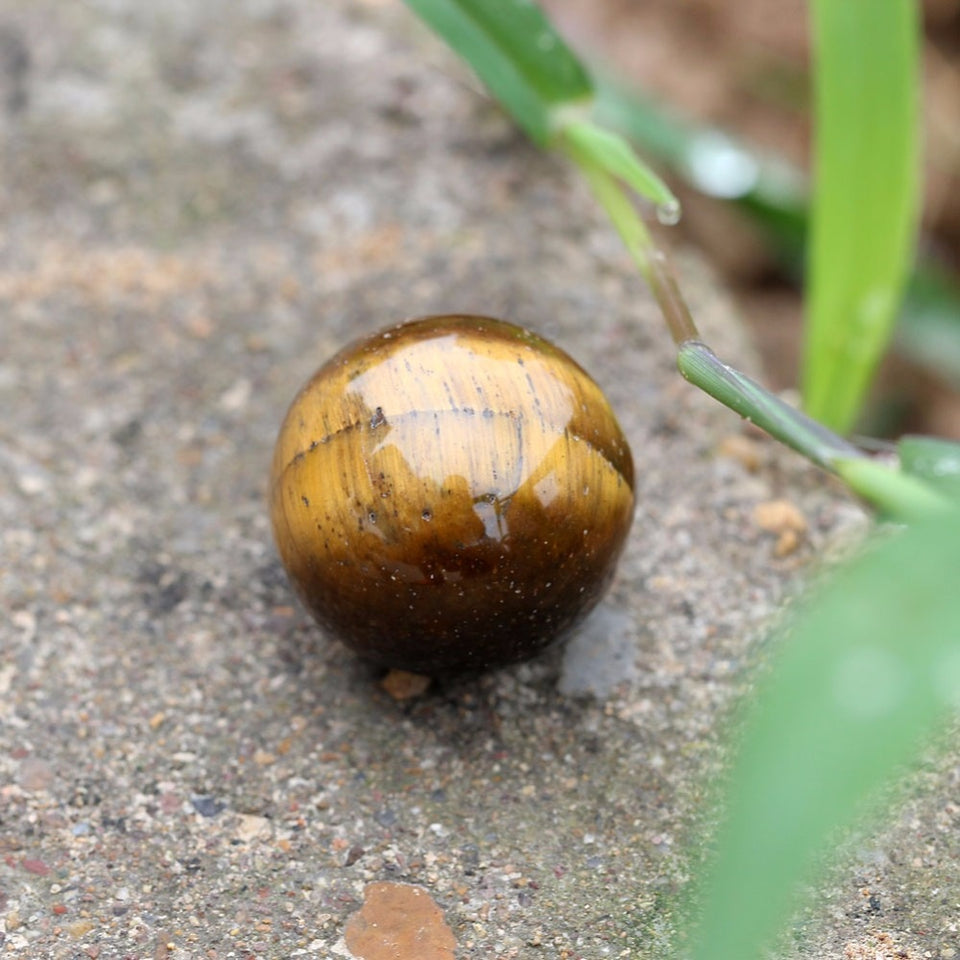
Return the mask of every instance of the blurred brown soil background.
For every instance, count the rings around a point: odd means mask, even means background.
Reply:
[[[684,118],[719,127],[742,138],[749,146],[785,158],[802,170],[810,167],[808,3],[803,0],[736,0],[591,0],[544,0],[556,23],[581,53]],[[764,360],[769,381],[777,389],[795,387],[798,378],[802,312],[801,295],[783,274],[758,230],[730,205],[699,196],[675,183],[685,208],[679,236],[703,248],[734,290]],[[956,276],[960,273],[960,0],[924,0],[923,104],[925,200],[921,244],[924,256]],[[873,425],[897,432],[924,432],[960,438],[960,395],[935,374],[892,352],[879,379]]]

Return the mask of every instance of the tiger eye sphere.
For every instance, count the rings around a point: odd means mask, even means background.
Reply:
[[[385,666],[436,675],[500,665],[534,656],[596,605],[610,582],[634,513],[634,467],[628,444],[601,389],[567,354],[533,333],[499,320],[468,316],[438,316],[404,323],[348,346],[318,370],[296,396],[284,420],[275,448],[270,491],[272,524],[280,556],[299,595],[320,624],[366,659]]]

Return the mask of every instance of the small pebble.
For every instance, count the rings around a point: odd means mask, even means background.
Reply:
[[[762,451],[760,442],[738,433],[728,435],[721,440],[717,447],[717,455],[738,461],[749,473],[756,473],[760,468],[762,461]]]
[[[779,499],[758,503],[754,510],[754,522],[764,531],[774,533],[781,533],[788,530],[798,533],[806,532],[807,523],[805,518],[797,506],[789,500]]]
[[[774,550],[775,557],[782,558],[795,551],[799,545],[802,535],[807,531],[807,521],[797,506],[790,501],[781,499],[759,503],[754,510],[754,521],[761,530],[779,535]]]
[[[422,960],[454,960],[455,938],[438,905],[424,889],[412,885],[389,882],[370,883],[364,890],[364,905],[348,922],[344,931],[344,941],[353,956],[365,960],[396,960],[403,958]]]
[[[196,796],[191,798],[191,803],[197,813],[204,817],[212,818],[221,813],[225,808],[225,804],[210,796]]]
[[[51,786],[54,776],[54,771],[49,763],[37,757],[27,757],[20,763],[19,778],[20,787],[28,792],[46,791]]]
[[[391,670],[380,682],[382,689],[396,700],[401,701],[421,696],[429,688],[431,681],[430,677],[402,670]]]

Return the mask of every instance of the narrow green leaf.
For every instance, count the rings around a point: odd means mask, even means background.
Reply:
[[[679,211],[679,203],[673,193],[657,174],[641,161],[627,141],[617,134],[601,128],[589,121],[574,121],[564,125],[560,131],[561,145],[565,141],[582,158],[603,169],[610,175],[623,181],[637,193],[653,202],[662,211]]]
[[[699,340],[699,333],[676,281],[676,277],[664,252],[657,249],[622,180],[616,178],[606,167],[603,160],[588,151],[583,150],[573,141],[561,139],[560,145],[577,165],[618,232],[626,248],[652,291],[677,346]],[[668,210],[679,210],[679,205],[668,201],[664,206]]]
[[[574,144],[565,144],[565,150],[578,167],[619,234],[627,250],[645,279],[650,280],[650,260],[654,253],[651,237],[621,184],[591,157],[580,153]]]
[[[918,10],[913,0],[811,0],[815,55],[815,155],[804,379],[804,403],[811,416],[844,433],[852,426],[875,368],[889,338],[911,261],[918,206]]]
[[[682,343],[678,352],[678,368],[685,378],[775,438],[824,468],[831,469],[838,459],[851,460],[865,457],[858,449],[800,411],[790,406],[760,384],[721,361],[706,344],[696,341]]]
[[[591,82],[583,66],[533,0],[406,0],[407,4],[464,59],[531,138],[541,145],[549,141],[555,126],[555,115],[592,96]]]
[[[960,514],[953,512],[891,534],[838,574],[802,615],[787,643],[782,646],[746,715],[741,749],[730,775],[725,824],[721,829],[714,868],[705,889],[706,900],[692,960],[756,960],[789,915],[799,883],[807,881],[841,831],[872,810],[881,788],[917,756],[923,742],[960,704],[960,604],[955,587],[960,563]]]
[[[783,401],[760,384],[721,361],[708,346],[696,340],[681,342],[678,352],[678,367],[682,375],[705,392],[821,467],[838,475],[855,492],[888,517],[905,521],[920,519],[949,511],[953,500],[925,478],[902,471],[896,467],[871,458],[846,440]],[[959,461],[953,465],[960,469]]]

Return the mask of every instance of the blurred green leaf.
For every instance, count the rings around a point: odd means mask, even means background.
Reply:
[[[918,168],[917,73],[919,26],[917,4],[909,0],[813,0],[811,5],[815,48],[815,152],[804,376],[804,401],[810,415],[844,433],[854,422],[876,366],[889,338],[911,262],[919,198]]]
[[[766,241],[787,274],[800,282],[808,231],[808,189],[801,172],[722,132],[690,122],[669,109],[594,72],[597,91],[593,117],[623,134],[648,158],[702,194],[737,204],[764,232]],[[897,349],[932,370],[952,384],[960,386],[960,291],[955,278],[929,261],[918,265],[907,289],[896,331]]]
[[[721,827],[715,864],[705,889],[704,912],[692,960],[750,960],[758,957],[791,912],[799,883],[809,880],[816,865],[837,839],[837,830],[847,828],[872,809],[881,788],[917,756],[926,737],[960,705],[960,604],[955,587],[960,563],[960,513],[954,511],[884,536],[851,565],[841,570],[802,614],[747,709],[741,749],[730,774],[725,824]]]
[[[950,498],[943,496],[939,490],[925,479],[901,470],[895,466],[873,459],[860,457],[852,459],[838,459],[833,464],[833,469],[848,485],[851,489],[870,503],[887,519],[902,521],[911,521],[945,513],[953,507]]]
[[[548,142],[557,125],[556,117],[569,107],[587,100],[592,94],[591,82],[583,66],[533,0],[406,0],[407,5],[450,45],[464,59],[531,138],[542,145]]]
[[[933,371],[956,389],[960,389],[960,286],[956,278],[934,265],[927,265],[916,273],[908,288],[900,322],[896,331],[896,345],[904,354]]]
[[[902,470],[906,473],[921,478],[950,498],[956,500],[960,500],[960,443],[924,436],[906,436],[901,438],[897,446]]]

